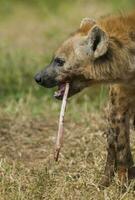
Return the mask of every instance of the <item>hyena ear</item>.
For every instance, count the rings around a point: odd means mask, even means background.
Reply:
[[[96,21],[94,19],[88,18],[83,18],[80,24],[80,29],[84,32],[85,32],[89,31],[91,27],[95,24],[96,24]]]
[[[89,31],[88,36],[88,41],[89,51],[89,55],[93,57],[93,59],[94,59],[98,58],[102,56],[107,52],[109,43],[109,39],[108,35],[98,26],[96,25]]]

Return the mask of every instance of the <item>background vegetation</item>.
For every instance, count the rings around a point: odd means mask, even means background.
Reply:
[[[31,109],[31,113],[41,113],[46,104],[55,104],[55,108],[59,103],[52,98],[53,90],[49,90],[38,87],[34,82],[33,78],[34,74],[48,64],[54,51],[67,36],[79,26],[80,21],[83,17],[88,16],[95,18],[103,14],[105,14],[119,10],[125,11],[133,6],[133,0],[127,1],[121,1],[117,2],[116,0],[110,1],[93,1],[83,0],[68,1],[56,0],[58,1],[50,0],[22,0],[1,0],[0,3],[0,51],[0,93],[1,91],[0,100],[2,107],[7,111],[14,112],[19,101],[29,104],[28,109]],[[83,93],[87,95],[79,95],[70,103],[79,102],[84,102],[85,97],[89,103],[88,108],[90,106],[98,108],[104,98],[105,93],[103,86],[101,90],[95,88]],[[33,105],[36,104],[36,107]]]
[[[54,90],[50,90],[39,87],[33,80],[34,74],[48,64],[54,51],[65,38],[73,31],[78,28],[81,18],[88,16],[94,18],[111,13],[124,12],[133,8],[134,4],[134,0],[123,0],[119,1],[115,0],[67,0],[0,0],[0,121],[1,119],[0,127],[1,145],[0,150],[1,154],[0,167],[0,200],[15,200],[30,199],[34,200],[45,199],[113,199],[134,199],[132,191],[124,196],[120,192],[115,193],[115,186],[109,190],[102,192],[98,191],[97,184],[99,179],[101,167],[103,167],[105,156],[105,139],[102,137],[104,121],[99,114],[99,109],[102,110],[107,94],[107,90],[104,86],[88,89],[69,100],[66,118],[67,122],[66,124],[65,137],[68,141],[64,148],[59,165],[54,164],[52,160],[52,151],[55,134],[57,131],[58,112],[60,107],[60,102],[54,100],[53,95]],[[71,137],[71,130],[75,130],[74,131]],[[116,179],[115,185],[118,184]]]

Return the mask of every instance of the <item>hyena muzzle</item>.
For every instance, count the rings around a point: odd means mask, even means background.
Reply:
[[[118,171],[118,176],[121,182],[125,182],[129,178],[134,177],[133,160],[130,149],[130,140],[129,136],[130,120],[135,113],[135,105],[134,107],[135,99],[135,13],[132,13],[126,16],[106,17],[95,21],[88,18],[83,19],[78,30],[71,35],[57,50],[54,57],[49,65],[35,76],[35,79],[37,83],[45,87],[50,88],[58,86],[58,90],[55,94],[56,99],[62,99],[65,88],[65,83],[69,82],[70,86],[69,97],[81,91],[85,88],[93,85],[94,84],[102,84],[102,83],[110,85],[110,96],[108,109],[107,113],[108,117],[107,138],[108,145],[107,152],[107,159],[103,179],[102,177],[101,184],[107,187],[110,183],[115,172]]]

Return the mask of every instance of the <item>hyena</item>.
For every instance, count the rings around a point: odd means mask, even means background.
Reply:
[[[95,84],[108,84],[110,88],[109,97],[109,101],[107,113],[108,124],[107,129],[107,157],[104,174],[101,180],[101,184],[108,187],[116,171],[121,182],[128,180],[133,174],[133,160],[130,148],[130,136],[129,138],[130,125],[129,121],[134,116],[135,110],[135,36],[135,12],[126,15],[110,16],[100,18],[96,21],[89,18],[84,18],[81,22],[79,29],[70,35],[68,39],[66,39],[58,49],[49,65],[35,76],[36,82],[44,87],[51,88],[58,85],[58,90],[55,94],[56,98],[61,100],[63,96],[66,82],[70,84],[69,97],[70,97],[86,88]]]

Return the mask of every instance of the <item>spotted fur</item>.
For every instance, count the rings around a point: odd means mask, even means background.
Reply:
[[[128,177],[132,177],[132,172],[133,160],[130,148],[130,139],[129,135],[130,131],[130,124],[129,122],[131,118],[135,113],[135,40],[135,12],[122,16],[107,16],[96,21],[86,18],[82,21],[79,29],[72,34],[70,36],[58,49],[55,54],[55,58],[60,58],[64,60],[64,66],[52,68],[52,64],[51,63],[42,75],[44,81],[41,85],[47,86],[48,76],[52,82],[54,79],[56,83],[61,83],[68,81],[70,84],[70,91],[81,91],[83,88],[91,86],[94,84],[101,84],[101,83],[110,85],[109,104],[107,113],[108,115],[107,140],[108,144],[107,153],[108,151],[104,175],[101,181],[101,185],[107,186],[109,185],[116,170],[120,179],[126,181]],[[75,92],[71,92],[72,96]]]

